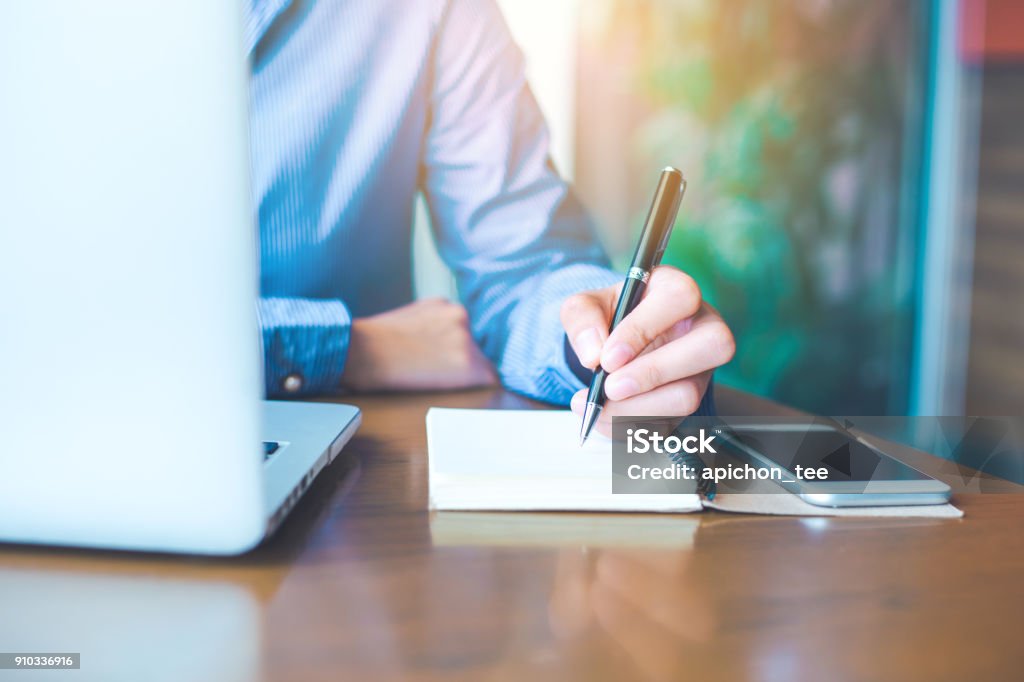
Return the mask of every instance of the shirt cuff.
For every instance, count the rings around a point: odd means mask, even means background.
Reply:
[[[563,348],[564,333],[560,319],[560,309],[566,297],[579,292],[600,288],[622,280],[621,276],[600,265],[591,263],[575,263],[547,273],[539,284],[521,298],[510,319],[508,336],[498,367],[504,385],[509,389],[534,399],[562,406],[568,405],[573,394],[582,385],[569,369]]]
[[[339,300],[287,298],[264,298],[259,301],[259,317],[262,330],[265,382],[268,397],[288,397],[332,392],[338,390],[346,359],[350,336],[351,316],[343,303]]]

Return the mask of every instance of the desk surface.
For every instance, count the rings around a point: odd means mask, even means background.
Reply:
[[[251,555],[232,561],[9,547],[0,550],[0,650],[10,651],[4,640],[37,643],[45,651],[81,651],[83,670],[65,672],[60,679],[277,680],[395,679],[540,680],[893,679],[910,680],[1018,679],[1024,669],[1024,495],[964,496],[956,501],[967,513],[963,520],[770,518],[711,513],[681,516],[556,515],[548,519],[552,532],[521,533],[510,544],[504,532],[464,532],[434,525],[427,509],[427,457],[423,417],[428,406],[525,407],[527,402],[498,390],[436,395],[367,396],[351,400],[364,410],[364,426],[340,458],[325,472],[275,537]],[[783,408],[724,389],[718,401],[723,414],[772,414]],[[0,679],[25,680],[38,673],[0,671]]]

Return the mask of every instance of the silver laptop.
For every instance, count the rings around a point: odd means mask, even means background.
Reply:
[[[238,554],[258,544],[359,426],[358,409],[340,405],[264,402],[256,305],[258,290],[256,236],[248,173],[247,74],[240,3],[184,0],[173,2],[37,0],[0,4],[0,541],[211,554]]]

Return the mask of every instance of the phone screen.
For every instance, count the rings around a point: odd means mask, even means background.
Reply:
[[[731,441],[734,447],[740,444],[792,473],[797,466],[816,469],[823,467],[828,470],[827,480],[833,482],[904,481],[924,481],[932,478],[862,443],[847,433],[819,425],[796,425],[734,428],[724,434],[726,441]]]

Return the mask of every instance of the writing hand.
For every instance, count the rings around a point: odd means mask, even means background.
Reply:
[[[658,266],[652,273],[642,301],[609,335],[608,330],[622,284],[570,296],[562,306],[561,320],[574,350],[584,366],[593,369],[600,365],[609,373],[605,386],[606,402],[597,425],[599,431],[609,436],[612,416],[638,415],[655,416],[684,416],[696,411],[706,390],[713,369],[730,361],[735,353],[735,341],[729,328],[715,309],[705,302],[695,281],[680,270],[669,266]],[[573,395],[571,408],[581,416],[585,408],[586,389]]]

